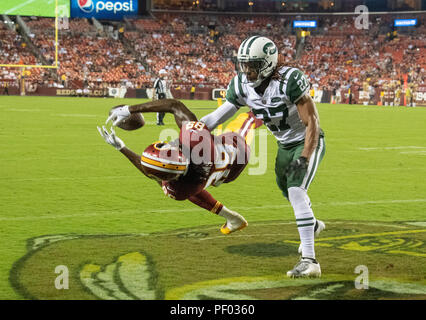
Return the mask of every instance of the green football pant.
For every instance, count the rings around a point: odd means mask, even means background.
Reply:
[[[315,176],[318,167],[325,153],[325,142],[324,137],[320,137],[316,148],[310,158],[308,167],[303,174],[302,174],[297,178],[291,175],[287,178],[286,171],[290,163],[300,157],[304,147],[304,141],[292,146],[284,146],[278,142],[278,151],[275,165],[276,181],[284,196],[288,199],[288,188],[293,187],[299,187],[307,191]]]

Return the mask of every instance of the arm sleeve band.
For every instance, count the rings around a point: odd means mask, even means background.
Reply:
[[[200,121],[204,122],[210,131],[211,131],[215,128],[220,124],[231,118],[238,110],[239,108],[227,101],[214,111],[203,117]]]

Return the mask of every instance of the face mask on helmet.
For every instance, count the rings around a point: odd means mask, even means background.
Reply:
[[[237,61],[238,59],[238,71],[246,75],[248,85],[253,87],[257,87],[267,78],[273,73],[278,61],[278,50],[274,43],[269,38],[257,36],[253,36],[248,38],[242,42],[238,50]]]
[[[238,65],[238,71],[245,74],[250,85],[255,86],[256,86],[261,83],[261,82],[264,78],[262,77],[262,73],[266,66],[267,66],[267,62],[265,60],[263,61],[257,61],[239,62]]]
[[[165,141],[159,141],[148,146],[144,151],[141,158],[141,163],[146,174],[148,176],[153,179],[160,181],[170,181],[178,178],[186,173],[189,165],[189,162],[178,147],[172,145]]]

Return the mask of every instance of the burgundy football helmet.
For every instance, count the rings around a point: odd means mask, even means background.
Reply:
[[[189,162],[178,147],[173,146],[166,141],[159,141],[153,143],[146,148],[143,153],[141,159],[141,163],[144,168],[145,173],[151,178],[162,181],[168,181],[177,179],[178,177],[187,172],[189,166]]]

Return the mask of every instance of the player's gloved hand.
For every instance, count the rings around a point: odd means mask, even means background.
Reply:
[[[306,157],[301,156],[297,159],[292,161],[289,165],[286,172],[287,177],[288,177],[292,175],[294,179],[300,179],[305,173],[308,167],[308,161]]]
[[[111,133],[109,133],[105,126],[101,126],[103,127],[101,128],[98,126],[97,128],[100,134],[108,144],[112,145],[114,147],[118,150],[120,150],[125,147],[125,145],[123,141],[119,138],[117,137],[113,128],[111,126]]]
[[[129,118],[131,114],[129,110],[129,106],[128,105],[124,105],[126,106],[119,107],[112,110],[110,115],[107,119],[105,124],[108,124],[109,121],[113,121],[112,125],[115,126],[119,125],[121,123],[125,120]]]

